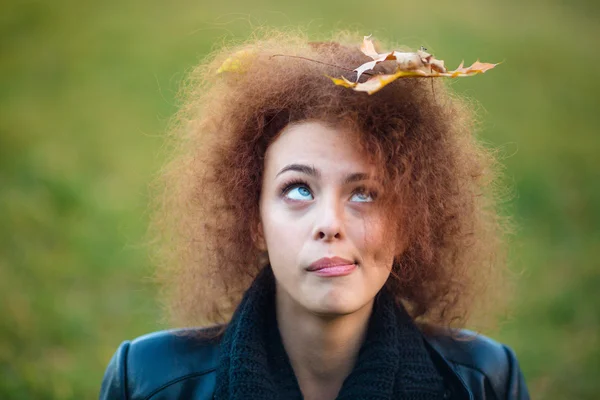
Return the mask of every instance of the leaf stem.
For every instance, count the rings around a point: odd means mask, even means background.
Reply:
[[[337,68],[350,72],[355,72],[354,70],[338,65],[328,63],[301,56],[288,55],[282,54],[275,54],[270,56],[270,58],[277,57],[286,57],[300,59],[313,62],[320,64]],[[368,72],[363,72],[364,75],[368,75],[371,76],[375,75],[375,74]]]

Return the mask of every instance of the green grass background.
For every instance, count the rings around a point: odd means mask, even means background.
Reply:
[[[302,26],[316,38],[336,29],[349,29],[417,47],[423,45],[452,67],[462,60],[506,61],[485,75],[454,82],[454,90],[478,100],[482,137],[502,150],[508,179],[517,194],[508,207],[519,227],[511,252],[511,264],[520,278],[511,316],[493,336],[511,345],[518,355],[534,399],[595,399],[600,397],[600,150],[599,123],[600,7],[596,1],[389,1],[320,1],[286,2],[267,0],[210,2],[206,1],[107,0],[102,2],[9,0],[0,4],[0,305],[0,399],[95,399],[105,367],[119,342],[162,327],[155,288],[148,278],[153,270],[142,240],[147,221],[148,183],[160,167],[162,139],[168,120],[176,109],[175,95],[184,76],[205,54],[227,38],[245,38],[256,26]]]

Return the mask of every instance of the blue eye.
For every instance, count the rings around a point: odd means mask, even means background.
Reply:
[[[285,195],[289,198],[293,200],[311,200],[314,198],[313,197],[309,189],[305,186],[296,186],[287,191]]]
[[[360,202],[370,202],[374,201],[373,195],[371,193],[364,191],[359,191],[354,193],[351,199],[351,201]]]

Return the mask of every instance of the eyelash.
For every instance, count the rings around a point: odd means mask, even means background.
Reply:
[[[288,181],[282,185],[281,193],[279,193],[283,196],[284,195],[292,189],[298,186],[305,186],[310,189],[310,187],[307,183],[307,182],[301,179],[293,179],[289,181]]]
[[[283,184],[281,190],[280,195],[283,196],[292,189],[298,186],[306,186],[310,191],[310,187],[306,181],[298,178],[295,178]],[[374,201],[377,197],[377,191],[367,189],[365,186],[361,186],[354,190],[352,194],[360,193],[364,193],[372,197]]]

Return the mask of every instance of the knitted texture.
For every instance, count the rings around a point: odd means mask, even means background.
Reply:
[[[282,343],[276,320],[275,307],[275,282],[271,267],[266,267],[259,275],[245,294],[226,331],[222,341],[214,400],[262,399],[266,400],[277,399],[294,400],[303,398],[296,378]],[[403,308],[398,306],[383,288],[376,298],[365,341],[362,346],[353,370],[344,382],[337,400],[383,400],[391,399],[430,400],[442,398],[444,389],[443,380],[435,368],[425,347],[421,333]]]

